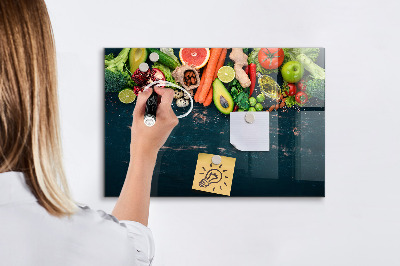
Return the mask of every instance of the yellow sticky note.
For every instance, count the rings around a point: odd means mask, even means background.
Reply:
[[[192,189],[213,193],[230,196],[236,158],[221,156],[221,163],[217,165],[212,163],[212,157],[215,155],[211,154],[199,153],[193,183]]]

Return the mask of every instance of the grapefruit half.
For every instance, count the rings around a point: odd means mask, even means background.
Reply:
[[[192,66],[197,69],[199,69],[205,66],[209,60],[210,54],[209,48],[181,48],[179,54],[180,59],[182,63],[182,64]]]

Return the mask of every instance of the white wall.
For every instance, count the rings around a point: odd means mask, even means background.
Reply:
[[[399,149],[399,84],[400,68],[398,27],[399,23],[399,1],[343,0],[330,1],[310,0],[304,1],[288,0],[281,4],[277,1],[192,1],[143,1],[47,0],[53,24],[58,52],[62,128],[67,172],[75,198],[96,208],[111,211],[116,199],[103,199],[103,102],[102,71],[104,47],[167,46],[237,46],[241,47],[262,46],[321,46],[326,48],[327,91],[326,114],[326,198],[225,198],[221,199],[171,198],[155,198],[151,200],[150,224],[156,239],[156,266],[169,265],[179,266],[216,265],[352,265],[400,265],[398,250],[400,239],[399,191],[400,186]]]

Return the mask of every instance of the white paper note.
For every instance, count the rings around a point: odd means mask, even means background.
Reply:
[[[231,112],[230,115],[230,143],[236,148],[241,151],[269,151],[269,112],[249,112],[250,114],[254,115],[254,122],[250,123],[246,122],[245,117],[248,112]]]

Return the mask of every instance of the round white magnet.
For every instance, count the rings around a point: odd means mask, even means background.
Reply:
[[[212,158],[212,163],[216,165],[222,164],[221,163],[222,159],[221,158],[219,155],[214,155]]]
[[[246,112],[245,119],[246,122],[251,124],[254,123],[255,119],[254,114],[253,114],[249,112],[247,114]]]
[[[149,65],[146,63],[141,63],[139,66],[139,70],[142,72],[147,72],[149,69]]]
[[[149,59],[153,62],[157,62],[159,59],[159,55],[156,53],[154,52],[149,55]]]

